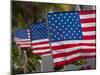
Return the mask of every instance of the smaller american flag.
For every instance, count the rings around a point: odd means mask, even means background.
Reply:
[[[26,30],[22,28],[21,28],[16,31],[14,36],[14,40],[19,48],[30,48],[31,46],[30,35],[30,31],[28,30]]]
[[[29,24],[29,28],[31,35],[32,47],[31,45],[32,49],[32,53],[36,55],[45,55],[50,54],[50,48],[48,36],[48,32],[47,27],[45,23],[38,23],[30,25]]]

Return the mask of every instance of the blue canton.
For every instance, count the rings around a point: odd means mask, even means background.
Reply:
[[[26,30],[22,28],[18,29],[15,33],[15,37],[21,39],[28,39],[28,37],[27,30]]]
[[[48,34],[47,27],[45,23],[35,23],[37,24],[33,24],[29,25],[29,29],[31,33],[31,38],[32,40],[36,40],[48,38]]]
[[[50,34],[51,42],[54,42],[66,40],[81,40],[83,38],[81,25],[80,21],[79,12],[58,12],[56,13],[49,13],[48,16],[48,23]]]

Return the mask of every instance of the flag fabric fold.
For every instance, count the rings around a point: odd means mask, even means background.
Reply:
[[[80,59],[85,58],[95,57],[96,55],[96,45],[95,41],[96,37],[96,25],[95,27],[96,23],[96,11],[94,10],[90,10],[92,11],[73,11],[63,12],[49,13],[48,16],[48,24],[50,36],[51,45],[53,60],[53,62],[56,68],[58,66],[64,66],[62,65],[68,64],[75,61]]]

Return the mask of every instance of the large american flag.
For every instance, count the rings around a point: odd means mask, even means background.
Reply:
[[[14,35],[14,40],[19,48],[30,48],[31,46],[30,35],[30,31],[27,29],[25,29],[21,28],[17,30]]]
[[[31,50],[32,48],[32,53],[36,55],[48,55],[50,52],[50,50],[51,52],[49,43],[48,34],[47,25],[45,23],[42,22],[38,23],[29,25],[29,29],[31,34],[31,39],[32,43]]]
[[[68,64],[75,61],[80,59],[85,58],[95,57],[96,55],[96,44],[95,42],[96,36],[95,32],[96,34],[96,15],[95,17],[96,11],[94,10],[90,10],[92,11],[73,11],[63,12],[49,13],[48,16],[48,24],[49,28],[50,36],[51,45],[53,58],[53,62],[56,68],[58,66],[64,66],[62,65]]]

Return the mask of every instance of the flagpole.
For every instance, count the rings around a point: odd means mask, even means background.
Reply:
[[[23,58],[23,69],[24,73],[27,73],[27,57],[26,50],[22,50],[23,52],[23,56],[22,54]]]

